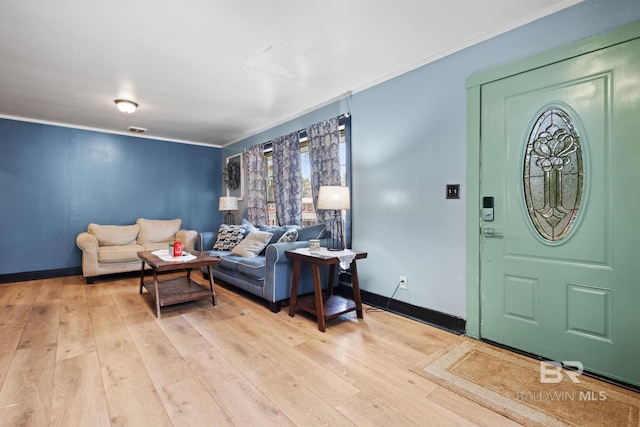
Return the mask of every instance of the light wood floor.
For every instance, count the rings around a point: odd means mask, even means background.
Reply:
[[[410,366],[460,338],[452,334],[387,312],[370,311],[360,320],[352,313],[328,322],[326,334],[319,332],[313,319],[301,313],[289,318],[286,308],[274,315],[264,304],[218,285],[218,307],[205,300],[162,308],[162,319],[156,319],[151,296],[138,294],[139,279],[110,280],[87,286],[81,276],[0,285],[0,426],[258,426],[348,426],[512,425],[516,424],[409,371]],[[199,273],[193,274],[204,284]]]

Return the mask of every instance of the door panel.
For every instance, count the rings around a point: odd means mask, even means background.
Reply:
[[[636,223],[640,215],[640,142],[640,41],[634,40],[487,84],[481,86],[481,196],[494,196],[494,221],[481,221],[481,227],[492,227],[498,234],[483,234],[480,259],[481,291],[481,337],[555,360],[581,361],[586,369],[640,386],[640,334],[635,330],[640,323],[640,256],[636,255],[640,244]],[[529,210],[548,225],[563,220],[563,192],[578,175],[568,172],[577,166],[565,156],[535,152],[536,160],[549,171],[534,178],[535,198],[550,205],[554,214],[543,218],[527,203],[524,174],[528,144],[532,129],[543,112],[556,108],[567,113],[577,134],[582,157],[581,196],[577,215],[571,218],[569,232],[559,240],[550,240],[536,229]],[[552,150],[562,148],[559,137],[548,143]],[[557,129],[552,118],[546,135]]]

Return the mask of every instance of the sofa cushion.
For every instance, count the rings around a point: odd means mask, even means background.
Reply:
[[[230,251],[223,251],[209,250],[211,251],[206,251],[206,253],[212,256],[220,257],[221,258],[225,256],[230,255]]]
[[[99,246],[112,246],[129,245],[134,244],[139,232],[139,225],[102,225],[90,223],[87,228],[88,233],[96,237],[98,241]]]
[[[222,224],[219,228],[218,232],[217,239],[213,247],[214,250],[219,251],[229,251],[235,247],[244,237],[246,233],[246,227],[243,225],[232,225]]]
[[[135,222],[140,226],[140,230],[137,241],[139,244],[165,242],[173,241],[176,233],[180,230],[181,224],[181,219],[163,220],[152,220],[140,218]]]
[[[232,271],[236,271],[237,265],[235,258],[228,255],[227,256],[221,257],[220,260],[219,267]]]
[[[318,239],[322,238],[326,227],[325,224],[314,224],[316,225],[305,226],[298,229],[298,236],[297,241],[306,241],[312,239]]]
[[[102,263],[114,263],[136,261],[140,261],[136,253],[146,250],[142,245],[122,245],[120,246],[102,246],[98,248],[98,261]]]
[[[251,258],[247,258],[230,255],[226,259],[227,263],[231,263],[235,264],[236,271],[255,280],[263,280],[265,276],[265,256],[258,256]]]
[[[251,232],[231,250],[231,255],[249,258],[256,257],[269,243],[272,238],[273,233],[261,231],[254,231]]]

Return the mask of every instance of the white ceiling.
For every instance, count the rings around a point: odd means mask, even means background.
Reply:
[[[0,0],[0,116],[122,133],[131,125],[149,129],[145,137],[223,146],[242,139],[345,96],[350,91],[355,93],[456,51],[576,3],[581,0],[244,0],[56,0]],[[141,104],[137,112],[128,116],[118,111],[112,101],[117,98],[129,98]]]

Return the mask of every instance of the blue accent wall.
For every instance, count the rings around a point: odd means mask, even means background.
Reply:
[[[74,242],[76,237],[91,222],[103,224],[134,224],[137,218],[161,219],[182,218],[183,228],[201,231],[217,229],[222,219],[216,206],[221,190],[221,149],[192,145],[12,120],[0,119],[0,275],[39,271],[81,268],[81,253]]]

